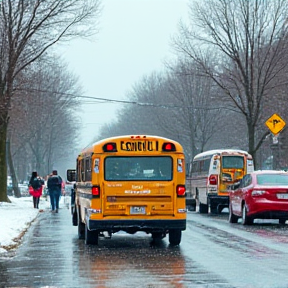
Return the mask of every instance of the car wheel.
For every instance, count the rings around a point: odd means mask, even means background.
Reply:
[[[247,208],[245,204],[244,204],[242,208],[242,224],[245,225],[249,225],[253,224],[253,218],[249,217],[248,215],[247,217]]]
[[[238,221],[239,217],[233,214],[232,206],[230,202],[229,209],[229,222],[232,223],[238,223]]]
[[[285,224],[287,219],[285,219],[281,218],[280,220],[279,218],[279,224],[284,225]]]

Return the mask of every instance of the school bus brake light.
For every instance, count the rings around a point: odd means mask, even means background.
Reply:
[[[93,196],[97,196],[100,197],[100,187],[98,186],[93,186],[92,189],[92,194]]]
[[[167,143],[163,143],[162,147],[162,151],[168,151],[166,152],[171,151],[176,151],[176,148],[174,144],[169,142],[165,142]]]
[[[106,143],[103,147],[103,151],[106,152],[117,152],[117,147],[115,142],[108,142],[110,143]]]
[[[178,185],[176,190],[178,198],[179,197],[184,197],[185,195],[186,189],[184,185]]]

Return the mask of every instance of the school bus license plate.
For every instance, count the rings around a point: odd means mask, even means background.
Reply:
[[[146,214],[146,207],[144,206],[131,206],[130,209],[130,214],[142,214],[140,215]]]

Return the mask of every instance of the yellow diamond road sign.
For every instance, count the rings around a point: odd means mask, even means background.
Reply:
[[[278,134],[284,128],[286,124],[284,120],[277,114],[273,114],[265,123],[266,125],[274,135]]]

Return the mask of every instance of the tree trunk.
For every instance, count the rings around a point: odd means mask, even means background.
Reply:
[[[7,196],[7,175],[6,156],[6,144],[7,128],[8,124],[4,121],[0,119],[0,172],[1,170],[0,177],[0,202],[10,202]]]
[[[14,196],[17,198],[20,198],[21,196],[20,190],[18,186],[18,182],[14,167],[11,151],[10,142],[10,140],[7,140],[7,149],[6,154],[7,152],[7,158],[10,172],[12,180],[12,187],[14,192]]]
[[[257,165],[256,157],[255,142],[255,126],[251,124],[249,126],[249,120],[248,122],[248,134],[249,148],[248,152],[252,155],[254,164],[255,171],[257,168],[258,170]]]

